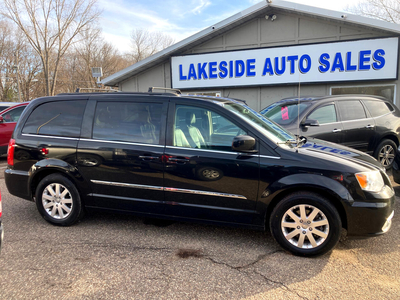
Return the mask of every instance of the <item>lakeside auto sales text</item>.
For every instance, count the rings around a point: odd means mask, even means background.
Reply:
[[[179,64],[179,77],[181,81],[203,79],[215,79],[219,78],[223,79],[227,77],[232,78],[238,78],[243,76],[250,77],[256,76],[256,59],[246,59],[248,60],[220,61],[219,63],[215,61],[195,64],[190,64],[187,70],[183,70],[183,65]],[[352,62],[352,52],[343,53],[339,52],[332,57],[327,53],[321,54],[318,61],[318,71],[322,73],[339,71],[340,72],[367,71],[371,69],[378,70],[382,69],[385,65],[385,52],[382,48],[372,52],[371,50],[359,51],[358,56],[357,63]],[[310,55],[305,54],[299,57],[298,55],[286,56],[265,59],[262,76],[271,75],[281,75],[287,72],[294,74],[297,68],[301,74],[306,74],[311,70],[313,63]]]

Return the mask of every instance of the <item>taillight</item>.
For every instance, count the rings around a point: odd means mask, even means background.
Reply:
[[[10,139],[8,146],[7,157],[7,161],[8,165],[13,166],[14,164],[14,155],[15,145],[15,141],[14,139]]]

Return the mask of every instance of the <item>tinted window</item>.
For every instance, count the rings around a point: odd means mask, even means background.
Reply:
[[[22,131],[23,133],[36,134],[71,137],[79,137],[80,133],[82,119],[84,110],[86,105],[86,101],[81,100],[79,101],[65,101],[49,102],[36,107],[27,120]]]
[[[248,134],[235,124],[218,113],[209,110],[196,107],[176,105],[174,132],[174,140],[173,145],[178,147],[197,148],[219,150],[228,151],[232,151],[232,143],[234,136]]]
[[[337,122],[336,110],[334,104],[330,104],[322,107],[320,107],[313,111],[307,118],[308,119],[313,119],[318,120],[319,124],[323,124]]]
[[[300,105],[297,103],[282,104],[272,107],[274,104],[260,112],[261,114],[275,122],[281,125],[285,125],[290,124],[296,120],[298,115],[303,113],[304,110],[312,104],[307,102],[305,103],[300,103]]]
[[[4,122],[8,123],[9,122],[16,122],[20,119],[19,118],[23,111],[26,107],[27,106],[22,106],[14,109],[10,110],[2,115],[4,120]]]
[[[386,103],[387,102],[368,100],[363,100],[363,101],[367,107],[367,108],[372,116],[372,117],[376,117],[381,116],[390,112],[390,110]]]
[[[150,103],[126,102],[99,102],[96,107],[96,110],[93,127],[93,138],[103,140],[132,142],[154,144],[159,144],[161,127],[161,122],[162,104]]]
[[[366,116],[365,111],[360,101],[356,100],[350,100],[348,101],[339,101],[338,103],[341,119],[343,121],[354,120],[366,118]]]

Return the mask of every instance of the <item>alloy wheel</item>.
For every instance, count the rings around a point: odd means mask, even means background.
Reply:
[[[386,167],[392,164],[393,161],[395,156],[395,152],[394,148],[390,145],[384,145],[386,146],[382,147],[379,153],[379,160],[382,165],[382,166]]]
[[[323,212],[319,209],[311,205],[296,205],[287,210],[283,216],[281,223],[281,229],[284,236],[288,242],[297,247],[303,249],[311,249],[320,246],[327,239],[329,232],[329,221]]]
[[[67,218],[70,214],[72,210],[73,204],[73,200],[70,192],[64,185],[57,183],[52,183],[47,186],[43,191],[42,196],[42,204],[47,214],[53,218],[61,220]]]

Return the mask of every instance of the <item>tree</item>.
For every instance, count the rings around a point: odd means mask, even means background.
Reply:
[[[46,86],[45,86],[46,95],[54,95],[60,63],[72,43],[76,41],[78,34],[85,30],[87,26],[95,22],[100,14],[95,5],[97,0],[4,0],[5,7],[1,14],[14,22],[25,35],[30,44],[39,56],[42,64],[42,70]]]
[[[101,35],[101,29],[94,27],[89,28],[81,34],[80,42],[75,44],[69,51],[66,56],[60,69],[60,78],[63,82],[59,87],[65,91],[75,91],[77,87],[82,88],[96,88],[97,84],[96,79],[92,77],[91,67],[102,67],[103,73],[103,77],[107,77],[130,65],[130,62],[123,58],[115,47],[111,43],[105,42],[103,37]]]
[[[132,31],[131,38],[132,45],[133,51],[131,57],[134,64],[170,46],[175,43],[174,39],[168,35],[160,32],[151,32],[147,30],[139,28]]]
[[[353,13],[362,15],[378,19],[389,22],[396,23],[400,23],[400,1],[396,0],[366,0],[361,2],[356,5],[351,7],[346,7],[348,11]]]

